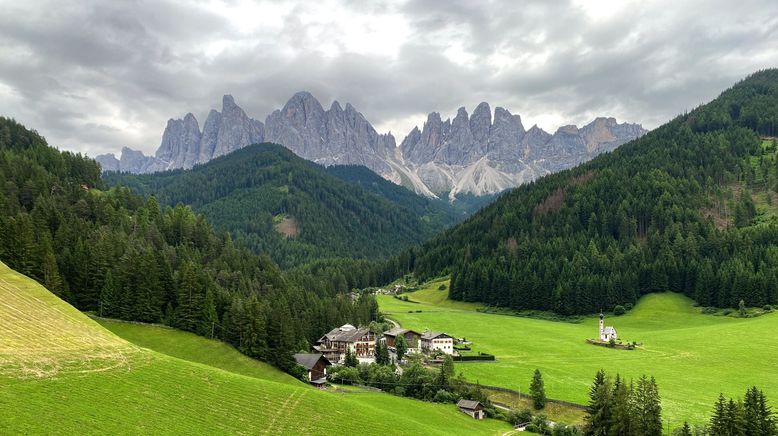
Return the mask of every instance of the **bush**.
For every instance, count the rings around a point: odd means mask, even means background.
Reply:
[[[625,314],[626,312],[625,306],[619,305],[615,306],[615,307],[613,312],[615,316],[620,316]]]
[[[633,309],[633,307],[634,307],[632,303],[626,303],[625,306],[626,310],[628,310],[628,311]]]
[[[508,414],[506,418],[509,423],[514,426],[524,423],[531,422],[532,418],[531,410],[527,409],[524,409],[520,411],[511,410]]]
[[[766,312],[771,312],[773,309],[774,308],[770,305],[768,304],[764,306],[763,309]]]
[[[725,316],[727,316],[733,313],[733,310],[728,308],[726,309],[724,309],[722,313]]]
[[[456,397],[451,393],[445,390],[441,389],[438,390],[433,398],[433,402],[442,403],[452,403],[456,401]]]
[[[714,314],[718,312],[718,309],[714,307],[710,307],[704,307],[701,311],[701,313],[706,314]]]
[[[341,366],[337,371],[330,374],[331,381],[338,383],[347,385],[356,384],[361,384],[362,381],[359,375],[359,370],[353,367],[349,367]]]

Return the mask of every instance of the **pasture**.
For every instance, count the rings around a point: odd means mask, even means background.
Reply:
[[[123,340],[56,297],[34,281],[17,273],[0,262],[0,434],[389,434],[502,434],[511,429],[506,423],[494,420],[476,421],[457,411],[453,405],[426,403],[381,393],[355,392],[351,393],[323,392],[296,381],[263,364],[249,362],[233,349],[196,336],[164,328],[101,321],[136,344]]]
[[[617,350],[589,345],[584,341],[597,335],[597,317],[587,317],[580,323],[558,322],[477,312],[478,304],[445,301],[448,292],[433,284],[415,292],[405,294],[412,302],[404,302],[389,296],[378,296],[380,310],[404,327],[422,331],[426,329],[441,331],[473,341],[475,350],[495,354],[498,361],[458,363],[456,369],[473,382],[504,387],[526,393],[535,367],[542,371],[547,395],[552,398],[586,404],[589,387],[596,371],[602,368],[614,377],[616,373],[635,380],[643,374],[655,376],[659,385],[666,426],[677,427],[685,420],[695,423],[707,422],[720,391],[727,396],[740,397],[750,385],[762,388],[774,406],[778,406],[778,313],[745,319],[701,314],[688,298],[674,293],[651,294],[643,297],[632,311],[620,317],[606,316],[606,325],[613,325],[622,339],[644,343],[637,351]]]

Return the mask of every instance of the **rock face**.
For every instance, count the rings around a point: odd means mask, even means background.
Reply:
[[[182,168],[190,168],[197,164],[205,163],[216,157],[229,153],[250,144],[264,142],[264,126],[262,122],[249,118],[241,108],[237,106],[232,96],[224,95],[222,103],[222,112],[211,110],[207,118],[202,133],[194,115],[189,113],[182,119],[170,119],[163,134],[161,143],[154,157],[144,155],[139,151],[123,148],[120,160],[111,154],[97,156],[96,160],[100,163],[104,171],[116,171],[136,173],[147,173]]]
[[[613,118],[599,118],[580,128],[572,125],[561,127],[552,135],[535,126],[526,131],[520,117],[501,107],[492,110],[487,102],[479,104],[470,116],[464,107],[459,108],[454,118],[443,121],[438,112],[430,113],[421,129],[414,127],[397,147],[393,134],[379,134],[362,114],[349,104],[343,107],[336,101],[326,110],[309,92],[298,92],[280,109],[267,116],[264,124],[248,117],[229,94],[223,97],[221,113],[211,109],[201,132],[196,119],[191,113],[179,120],[169,120],[155,158],[124,148],[120,160],[109,154],[96,157],[106,171],[151,172],[177,168],[189,168],[253,143],[266,141],[283,145],[302,157],[323,165],[364,165],[385,178],[427,196],[447,195],[451,199],[462,193],[481,195],[495,193],[525,183],[543,175],[574,166],[647,133],[639,124],[619,123]]]
[[[285,146],[303,158],[325,165],[344,164],[364,165],[382,175],[392,173],[392,163],[387,161],[393,159],[396,151],[395,138],[390,134],[380,135],[367,120],[351,104],[346,104],[345,109],[335,100],[327,111],[321,105],[310,93],[301,92],[294,95],[281,110],[274,111],[266,119],[266,141],[280,144]]]

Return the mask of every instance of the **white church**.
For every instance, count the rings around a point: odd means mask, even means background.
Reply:
[[[614,341],[618,339],[618,336],[615,328],[611,326],[604,326],[604,314],[601,312],[599,322],[599,340],[605,342],[609,342],[612,338]]]

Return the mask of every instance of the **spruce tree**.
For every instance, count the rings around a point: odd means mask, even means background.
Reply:
[[[589,393],[590,402],[587,407],[586,426],[585,434],[593,436],[604,436],[608,434],[611,418],[611,392],[610,383],[606,378],[604,370],[599,370],[595,377]]]
[[[347,367],[357,367],[358,365],[358,360],[355,354],[350,351],[352,350],[348,347],[347,346],[344,361],[344,365]]]
[[[631,387],[627,385],[625,381],[617,374],[614,385],[612,397],[612,416],[608,434],[614,436],[628,436],[632,434],[631,432],[633,417],[633,406],[631,397],[632,393]]]
[[[711,434],[716,435],[722,435],[726,434],[727,422],[726,402],[723,393],[720,393],[719,397],[715,405],[714,412],[711,418],[710,425],[710,430]]]
[[[679,433],[678,431],[678,436],[692,436],[692,432],[688,422],[684,422],[684,424],[681,429]]]
[[[544,388],[544,384],[542,379],[542,375],[539,369],[535,369],[532,380],[529,388],[530,396],[532,397],[534,409],[538,410],[543,409],[545,406],[547,401]]]
[[[397,359],[398,363],[403,359],[406,354],[408,349],[408,345],[405,336],[401,334],[396,337],[396,341],[395,346]]]
[[[638,434],[650,436],[660,436],[662,433],[661,408],[660,399],[657,386],[654,377],[649,378],[644,375],[638,381],[634,396],[634,426],[633,430]]]

